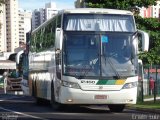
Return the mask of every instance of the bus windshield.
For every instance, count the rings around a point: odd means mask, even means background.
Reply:
[[[135,54],[133,41],[133,33],[128,33],[122,32],[118,33],[114,32],[103,33],[87,32],[65,32],[64,36],[63,55],[63,74],[65,75],[77,77],[96,77],[113,78],[117,77],[118,78],[137,75],[136,74],[136,63],[135,65],[133,61],[137,58],[133,56]]]

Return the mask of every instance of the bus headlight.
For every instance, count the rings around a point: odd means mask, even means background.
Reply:
[[[124,89],[128,89],[132,88],[137,87],[138,83],[136,82],[132,82],[128,83],[124,84],[125,85],[121,88]]]
[[[62,81],[62,84],[63,86],[73,88],[80,89],[80,86],[76,83],[64,81]]]

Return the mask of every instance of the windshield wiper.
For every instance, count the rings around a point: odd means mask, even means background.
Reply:
[[[84,79],[87,75],[90,70],[88,69],[90,68],[86,69],[88,67],[85,65],[84,64],[82,68],[84,69],[84,72],[81,73],[83,74],[79,73],[80,75],[75,74],[75,78],[80,79]]]
[[[108,62],[114,72],[115,72],[116,76],[112,76],[114,77],[112,78],[119,79],[121,78],[119,74],[111,61],[109,57],[105,56],[104,56],[106,61],[106,58]]]
[[[83,75],[78,75],[80,76],[75,75],[74,77],[77,79],[84,79],[85,76]]]

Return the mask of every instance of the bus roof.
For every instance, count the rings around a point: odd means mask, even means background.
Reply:
[[[132,15],[134,14],[130,11],[123,10],[113,9],[98,8],[78,8],[74,9],[65,9],[60,11],[60,12],[65,13],[90,13],[94,14],[92,13],[99,14],[97,13],[102,14],[127,14]]]
[[[132,15],[134,14],[130,11],[124,10],[112,9],[98,8],[77,8],[73,9],[67,9],[61,10],[57,13],[60,14],[66,14],[64,13],[68,14],[66,13],[73,14],[77,14],[75,13],[79,14],[83,13],[81,14],[85,13],[84,14],[86,13],[87,15],[88,13],[93,14],[113,14],[117,15],[115,14],[119,15],[117,14],[128,15]],[[51,23],[49,22],[53,20],[52,19],[56,16],[53,16],[53,17],[46,21],[37,28],[36,29],[32,31],[32,34],[37,31],[44,26],[49,23]]]

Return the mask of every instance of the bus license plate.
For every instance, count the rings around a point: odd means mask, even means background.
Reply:
[[[95,97],[93,98],[98,99],[107,99],[107,95],[95,95]]]

